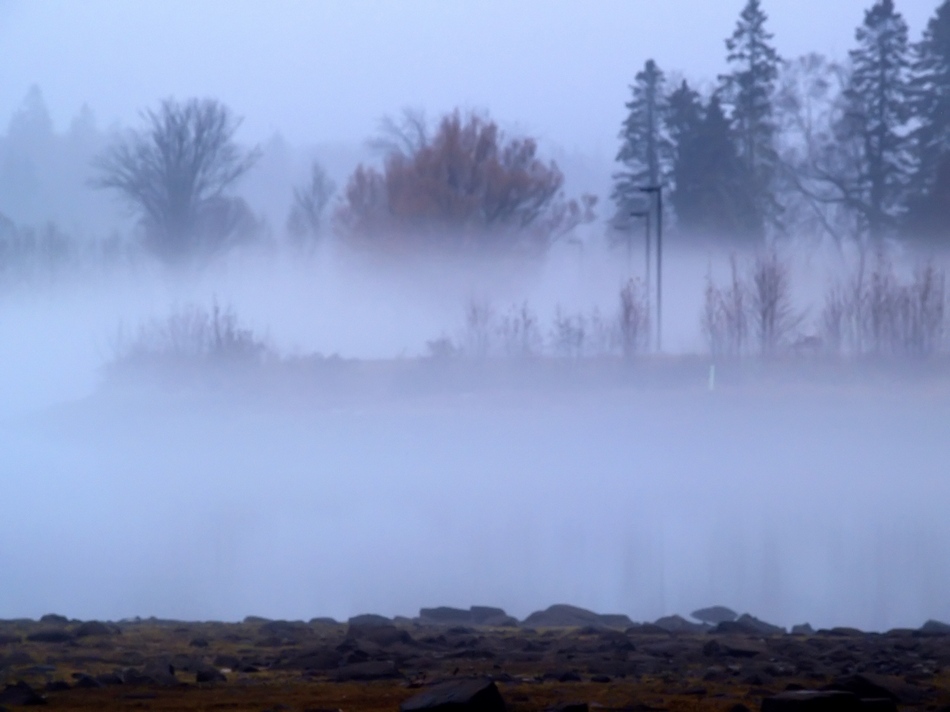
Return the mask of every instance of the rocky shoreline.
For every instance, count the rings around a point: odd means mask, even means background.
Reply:
[[[111,622],[70,620],[62,616],[0,621],[0,709],[42,704],[64,709],[209,709],[223,704],[236,709],[381,709],[530,710],[565,709],[565,705],[631,710],[832,710],[950,710],[950,625],[930,620],[919,628],[870,633],[850,628],[815,630],[803,625],[790,630],[717,606],[693,612],[690,617],[672,616],[637,624],[624,615],[599,614],[569,605],[555,605],[520,620],[490,606],[422,608],[416,618],[359,615],[341,623],[329,618],[289,621],[250,617],[238,623],[136,619]]]

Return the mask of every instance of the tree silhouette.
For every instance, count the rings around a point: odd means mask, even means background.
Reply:
[[[509,249],[544,250],[557,235],[592,217],[593,198],[583,198],[581,202],[564,200],[562,192],[563,176],[555,163],[543,161],[538,155],[536,142],[530,138],[507,138],[492,120],[473,114],[463,118],[457,110],[444,117],[430,139],[427,131],[415,131],[415,143],[397,142],[401,149],[388,152],[382,171],[360,164],[349,180],[336,216],[337,228],[351,242],[399,251],[423,249]]]
[[[738,153],[751,179],[748,189],[752,197],[751,206],[755,213],[747,219],[763,237],[767,223],[777,223],[779,208],[774,189],[778,158],[774,143],[776,130],[772,101],[781,60],[771,43],[772,35],[766,29],[767,16],[762,9],[759,0],[747,0],[733,34],[726,42],[728,52],[727,59],[733,70],[720,78],[722,103],[730,108],[730,117],[737,139]]]
[[[174,262],[219,248],[240,233],[254,219],[244,202],[227,196],[226,192],[259,158],[259,150],[243,151],[233,139],[240,122],[225,105],[210,99],[191,99],[182,103],[167,98],[158,109],[143,112],[144,127],[130,132],[114,141],[93,163],[98,175],[92,182],[95,187],[117,191],[139,218],[144,229],[148,246],[166,261]]]
[[[671,145],[665,129],[666,100],[664,74],[652,59],[646,62],[642,71],[636,75],[635,82],[631,87],[631,100],[625,104],[629,114],[624,121],[620,134],[621,144],[615,160],[625,169],[615,174],[612,196],[619,212],[626,212],[643,198],[639,188],[646,185],[656,185],[667,180],[671,166]]]

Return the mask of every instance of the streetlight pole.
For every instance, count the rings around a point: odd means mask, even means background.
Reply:
[[[639,191],[645,193],[656,194],[657,198],[657,290],[656,294],[657,308],[657,352],[662,351],[662,219],[663,213],[662,184],[639,187]]]

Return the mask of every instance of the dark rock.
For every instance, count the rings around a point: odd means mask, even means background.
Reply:
[[[704,656],[711,657],[717,657],[723,653],[723,646],[716,640],[711,640],[702,645],[702,652]]]
[[[725,621],[733,621],[738,617],[738,613],[724,606],[717,605],[697,610],[691,613],[691,617],[708,624],[715,625]]]
[[[568,702],[556,705],[552,707],[548,708],[547,712],[589,712],[589,704],[586,702]]]
[[[67,617],[57,614],[44,614],[39,620],[40,623],[50,625],[65,626],[69,624],[69,620]]]
[[[343,654],[339,651],[325,648],[318,648],[304,651],[276,664],[279,669],[292,669],[324,671],[338,668],[343,658]],[[238,669],[239,662],[235,661],[233,665],[221,665],[228,668]]]
[[[704,631],[705,627],[701,624],[693,623],[678,615],[660,617],[652,624],[671,633],[699,633]]]
[[[715,626],[710,632],[716,634],[736,634],[760,636],[767,636],[784,634],[786,629],[766,623],[748,614],[744,614],[734,621],[724,621]]]
[[[670,635],[670,631],[652,623],[642,623],[626,628],[625,633],[628,635],[661,635],[666,636]]]
[[[400,712],[415,712],[419,710],[425,710],[429,712],[505,712],[506,708],[504,701],[494,682],[486,679],[463,679],[461,680],[452,680],[437,684],[404,702],[400,706]]]
[[[791,635],[813,635],[815,632],[813,628],[807,623],[795,625],[791,628]]]
[[[209,645],[209,641],[204,638],[195,638],[189,641],[189,646],[199,648],[207,648]]]
[[[535,612],[530,615],[524,620],[522,625],[535,628],[582,627],[589,626],[626,628],[632,626],[633,622],[627,616],[620,614],[613,614],[601,615],[589,610],[565,604],[555,604],[544,610]]]
[[[309,621],[310,625],[333,626],[341,625],[340,623],[331,617],[318,617],[312,619]]]
[[[21,680],[13,684],[6,685],[3,690],[0,690],[0,704],[22,706],[29,706],[44,705],[47,703],[46,698],[37,693],[30,685]]]
[[[178,683],[173,666],[167,662],[161,661],[152,661],[144,666],[141,675],[144,680],[139,679],[138,681],[131,684],[152,684],[162,686],[172,686]],[[127,684],[129,684],[129,680],[127,676],[125,678]]]
[[[401,676],[394,662],[390,660],[383,661],[370,661],[351,664],[343,666],[334,673],[333,679],[339,682],[348,681],[366,681],[395,678]]]
[[[59,692],[66,691],[71,689],[69,683],[64,680],[56,680],[49,682],[44,686],[44,690],[48,692]]]
[[[82,623],[74,629],[74,636],[78,638],[93,636],[108,636],[117,633],[119,630],[100,621],[88,621]]]
[[[730,707],[727,712],[750,712],[749,708],[743,704],[737,703]]]
[[[216,668],[212,666],[205,666],[195,672],[196,679],[196,683],[206,683],[227,682],[227,678],[226,675]]]
[[[469,610],[472,622],[478,625],[490,625],[487,621],[510,618],[504,610],[500,608],[487,606],[471,606]]]
[[[574,671],[567,671],[558,675],[557,678],[558,681],[563,683],[570,682],[581,682],[582,678],[578,672]]]
[[[373,614],[362,614],[349,618],[347,622],[351,626],[359,626],[363,627],[378,626],[393,626],[393,620],[384,616]]]
[[[797,690],[799,691],[787,691],[771,697],[766,698],[762,701],[761,712],[861,712],[861,701],[850,692],[835,691]]]
[[[240,659],[236,656],[224,654],[214,657],[213,664],[219,668],[223,668],[236,669],[240,663]]]
[[[114,686],[123,684],[123,679],[116,673],[104,673],[94,677],[98,682],[104,686]]]
[[[833,680],[825,689],[830,690],[836,690],[849,692],[861,699],[887,699],[895,701],[900,701],[897,694],[878,682],[862,675],[851,675]]]
[[[393,625],[373,625],[367,626],[350,624],[347,629],[347,636],[353,640],[368,641],[380,646],[387,647],[398,643],[411,645],[415,642],[408,632]]]
[[[946,635],[950,634],[950,624],[931,619],[924,623],[919,630],[921,633],[928,634]]]
[[[0,645],[18,644],[22,642],[22,637],[18,635],[0,633]]]
[[[35,632],[26,636],[27,640],[32,642],[55,643],[65,643],[74,641],[74,635],[68,631],[63,629],[48,629]]]
[[[458,624],[467,625],[473,623],[474,621],[471,611],[467,610],[443,606],[434,608],[420,608],[420,615],[421,622],[449,625],[454,625]]]
[[[103,687],[103,684],[88,674],[80,674],[75,674],[76,680],[73,686],[77,689],[98,689]]]
[[[597,683],[601,683],[605,684],[610,683],[613,679],[608,675],[600,674],[596,674],[591,676],[591,682]]]
[[[260,624],[268,622],[270,619],[258,616],[248,615],[243,620],[243,624]]]

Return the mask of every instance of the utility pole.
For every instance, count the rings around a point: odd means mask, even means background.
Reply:
[[[651,314],[651,215],[651,211],[648,209],[644,210],[637,210],[630,213],[632,217],[644,218],[645,222],[645,293],[647,305],[647,314]],[[628,272],[632,278],[632,232],[628,238]],[[647,351],[649,351],[651,338],[648,330],[647,339]]]
[[[663,186],[659,184],[640,187],[638,190],[643,193],[654,194],[657,196],[657,289],[656,294],[657,310],[656,315],[657,352],[662,351],[662,227],[663,207],[662,192]]]

